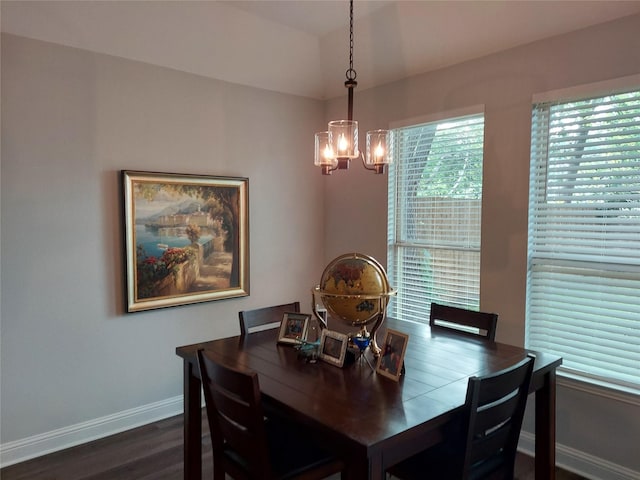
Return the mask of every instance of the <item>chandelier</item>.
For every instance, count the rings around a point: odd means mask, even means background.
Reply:
[[[348,90],[348,97],[347,120],[336,120],[328,122],[328,130],[315,133],[315,150],[314,165],[321,167],[323,175],[329,175],[337,169],[348,169],[351,160],[360,157],[365,168],[379,174],[384,173],[387,165],[392,162],[392,132],[388,130],[378,130],[368,131],[366,135],[366,154],[364,155],[359,151],[358,142],[358,122],[353,119],[353,101],[354,89],[357,85],[357,74],[353,67],[353,0],[350,0],[350,31],[349,54],[349,67],[346,72],[345,86]]]

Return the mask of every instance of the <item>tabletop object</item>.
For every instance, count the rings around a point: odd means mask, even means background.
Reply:
[[[359,253],[348,253],[340,256],[331,261],[324,270],[319,285],[312,290],[312,303],[316,317],[321,318],[316,308],[318,296],[331,318],[335,319],[346,325],[358,327],[360,331],[349,333],[350,337],[357,335],[364,337],[370,337],[369,347],[374,355],[378,356],[381,351],[377,344],[376,333],[384,321],[389,300],[397,291],[390,286],[384,266],[372,257]],[[366,329],[368,325],[373,325],[370,332]]]

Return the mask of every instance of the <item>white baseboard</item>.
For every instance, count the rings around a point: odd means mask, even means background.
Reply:
[[[0,445],[0,468],[88,442],[177,415],[183,413],[183,396],[175,397],[70,426]],[[593,480],[634,480],[640,478],[640,473],[563,445],[556,444],[556,462],[558,466]],[[535,438],[533,434],[523,431],[520,437],[519,450],[524,453],[533,456],[535,449]]]
[[[183,395],[175,397],[88,421],[25,438],[0,445],[0,469],[24,461],[50,453],[102,438],[179,414],[183,413]]]
[[[588,479],[595,480],[635,480],[640,478],[640,472],[635,471],[594,456],[585,453],[567,446],[556,444],[556,464],[566,470],[580,475]],[[528,432],[522,431],[520,437],[518,450],[530,456],[534,456],[535,446],[535,436]]]

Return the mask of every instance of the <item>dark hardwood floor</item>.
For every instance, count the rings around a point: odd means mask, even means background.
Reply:
[[[0,480],[182,480],[183,470],[183,423],[180,415],[95,441],[0,469]],[[206,420],[203,420],[203,478],[207,479],[212,478],[212,458]],[[533,460],[529,457],[519,454],[516,469],[516,480],[533,480]],[[584,478],[557,468],[558,473],[557,480],[580,480]]]

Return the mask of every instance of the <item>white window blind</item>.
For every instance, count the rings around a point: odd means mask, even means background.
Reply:
[[[527,347],[550,352],[563,356],[563,370],[591,381],[629,391],[640,392],[640,91],[562,103],[540,103],[533,107],[529,216],[528,278],[527,283]]]
[[[422,322],[428,322],[431,301],[479,310],[480,238],[484,116],[479,114],[395,129],[394,162],[389,174],[388,257],[388,274],[392,285],[399,290],[389,307],[389,315]]]

